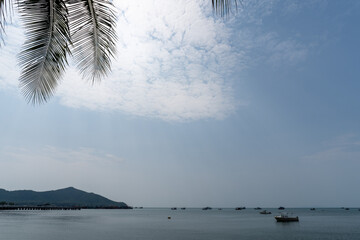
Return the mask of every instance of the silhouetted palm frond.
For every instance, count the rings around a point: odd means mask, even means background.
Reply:
[[[29,102],[40,103],[48,100],[53,94],[56,87],[67,64],[67,54],[69,54],[70,33],[68,25],[68,12],[64,0],[24,0],[19,3],[19,7],[20,17],[24,23],[26,31],[26,40],[23,46],[23,49],[19,56],[19,63],[22,68],[20,80],[20,85],[25,97]]]
[[[101,79],[101,77],[107,75],[111,70],[111,58],[113,58],[115,53],[115,42],[117,38],[115,30],[116,22],[116,18],[113,4],[107,0],[69,0],[69,15],[71,34],[74,48],[73,51],[74,57],[78,67],[85,78],[89,79],[93,82]]]
[[[223,17],[229,14],[232,8],[235,7],[236,10],[238,7],[238,2],[242,3],[241,2],[241,0],[212,0],[212,4],[214,11],[215,9],[216,14],[221,15],[219,16]]]
[[[0,46],[1,46],[3,38],[3,34],[5,33],[5,26],[7,18],[7,14],[10,10],[11,5],[10,0],[0,0]]]

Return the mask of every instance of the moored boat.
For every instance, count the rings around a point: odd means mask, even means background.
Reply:
[[[212,210],[212,208],[210,207],[206,207],[202,208],[202,210]]]
[[[288,216],[288,214],[283,213],[279,214],[281,215],[275,216],[276,221],[279,222],[298,222],[299,220],[298,216],[294,217],[290,216]]]
[[[261,214],[271,214],[271,212],[269,212],[266,210],[259,212]]]
[[[243,210],[247,208],[245,207],[239,207],[235,208],[235,210]]]

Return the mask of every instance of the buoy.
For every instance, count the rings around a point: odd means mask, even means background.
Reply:
[[[168,218],[169,219],[171,219],[170,215]]]

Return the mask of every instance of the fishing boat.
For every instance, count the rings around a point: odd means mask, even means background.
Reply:
[[[212,210],[212,208],[210,207],[206,207],[202,208],[202,210]]]
[[[282,210],[284,210],[286,208],[281,206],[277,209]]]
[[[271,214],[271,212],[269,212],[266,210],[259,212],[261,214]]]
[[[235,210],[243,210],[247,208],[245,207],[239,207],[235,208]]]
[[[289,214],[283,213],[279,214],[281,215],[275,216],[275,218],[277,222],[298,222],[299,220],[298,216],[294,217],[290,216],[287,215]]]

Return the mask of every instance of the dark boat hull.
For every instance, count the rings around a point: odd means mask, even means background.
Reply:
[[[299,218],[297,217],[287,217],[275,216],[276,221],[279,222],[298,222],[299,220]]]

